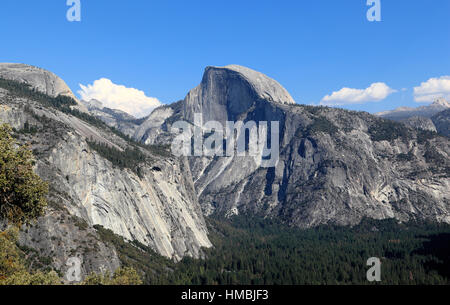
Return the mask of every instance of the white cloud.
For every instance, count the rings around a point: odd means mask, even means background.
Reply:
[[[110,79],[102,78],[86,86],[80,84],[81,89],[78,92],[83,100],[88,101],[95,99],[103,103],[103,106],[109,108],[122,110],[138,118],[143,117],[151,113],[151,111],[161,105],[161,102],[156,98],[146,96],[144,92],[134,88],[130,88],[120,85],[114,84]]]
[[[414,88],[414,97],[416,102],[432,102],[438,98],[445,98],[446,100],[450,100],[450,76],[443,76],[439,78],[431,78],[425,82],[422,82],[420,86]]]
[[[384,99],[388,96],[396,91],[385,84],[385,83],[380,82],[374,83],[369,87],[365,89],[342,88],[341,90],[333,92],[331,95],[326,95],[319,104],[323,105],[336,106],[340,105],[357,104],[362,104],[360,103],[379,101]]]

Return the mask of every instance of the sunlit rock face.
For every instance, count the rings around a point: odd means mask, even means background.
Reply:
[[[245,67],[233,65],[222,67],[207,67],[200,85],[189,92],[184,101],[183,106],[183,117],[187,120],[193,122],[195,113],[202,113],[204,121],[218,121],[223,123],[229,120],[234,120],[241,114],[247,111],[252,107],[260,107],[262,102],[270,102],[276,104],[296,104],[290,95],[279,83],[263,74]]]
[[[437,130],[432,120],[432,119],[424,117],[417,116],[413,116],[413,117],[408,118],[401,121],[403,123],[413,128],[420,130],[424,130],[433,132],[437,132]]]
[[[83,112],[87,112],[86,108],[75,96],[63,79],[51,72],[38,67],[23,64],[11,63],[0,63],[0,78],[2,78],[17,81],[30,85],[30,87],[35,89],[52,97],[56,97],[60,95],[64,96],[68,96],[74,99],[78,103],[74,107]]]
[[[83,249],[81,234],[76,233],[62,236],[66,231],[61,226],[67,226],[68,221],[75,216],[83,220],[94,234],[93,225],[100,225],[131,241],[136,240],[151,247],[161,255],[178,260],[185,256],[202,257],[202,248],[211,246],[202,212],[196,196],[187,160],[158,154],[141,148],[141,152],[148,156],[148,161],[141,163],[137,172],[127,168],[118,168],[88,145],[87,141],[94,141],[122,151],[133,145],[119,137],[106,128],[95,127],[80,119],[51,108],[44,107],[33,100],[16,97],[7,90],[0,89],[0,123],[8,123],[17,130],[23,129],[26,123],[37,128],[37,132],[33,135],[23,134],[20,140],[32,143],[32,148],[37,158],[36,171],[41,177],[50,183],[50,197],[53,203],[48,215],[40,220],[35,230],[40,230],[35,235],[49,236],[58,235],[44,242],[52,243],[54,239],[56,244],[47,248],[57,247],[57,240],[63,240],[66,244]],[[116,252],[113,248],[110,253],[113,260],[94,263],[94,267],[98,269],[103,265],[112,272],[117,267],[118,261]],[[9,72],[10,78],[21,81],[34,79],[35,68],[29,68],[31,76],[22,71],[28,71],[26,67],[19,69],[19,76],[13,77],[13,72]],[[46,93],[50,93],[54,96],[62,93],[57,81],[46,83]],[[72,247],[60,247],[58,265],[66,258]],[[21,240],[35,247],[36,238],[31,239],[26,235]],[[107,252],[108,245],[97,247]],[[102,254],[100,257],[106,260],[108,256]],[[42,84],[36,79],[35,86]],[[67,220],[61,222],[61,217]]]
[[[297,105],[282,86],[261,73],[239,66],[207,67],[200,85],[189,92],[185,99],[173,108],[179,110],[164,120],[160,115],[157,126],[145,129],[150,143],[170,143],[169,127],[175,120],[184,120],[193,123],[195,113],[201,113],[203,121],[215,120],[223,123],[228,120],[257,121],[277,121],[280,125],[279,143],[280,151],[278,163],[274,167],[263,168],[255,157],[225,157],[190,157],[189,162],[198,198],[205,214],[218,213],[228,217],[244,212],[258,213],[265,216],[278,218],[290,224],[301,227],[311,227],[323,224],[353,225],[365,217],[378,219],[393,218],[403,221],[415,219],[424,219],[442,222],[450,222],[450,179],[449,139],[436,135],[424,136],[422,129],[433,130],[429,120],[416,120],[413,127],[383,120],[367,113],[332,108]],[[437,102],[428,108],[419,108],[429,114],[447,108],[443,102]]]

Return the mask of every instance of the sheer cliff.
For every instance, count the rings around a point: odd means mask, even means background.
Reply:
[[[53,256],[53,266],[64,271],[67,257],[80,256],[87,262],[83,270],[84,274],[94,271],[114,270],[120,265],[115,249],[99,240],[92,226],[100,225],[131,241],[138,241],[153,248],[159,254],[178,260],[186,255],[197,257],[202,255],[201,247],[210,247],[205,222],[197,199],[191,174],[186,160],[173,157],[161,147],[145,147],[129,140],[118,132],[92,117],[64,103],[71,100],[75,106],[77,102],[69,99],[57,99],[62,94],[72,97],[72,93],[58,87],[52,88],[52,84],[63,84],[62,80],[57,78],[46,84],[45,90],[34,84],[30,87],[19,87],[24,83],[30,84],[28,70],[34,73],[35,68],[22,68],[18,77],[13,77],[13,72],[9,72],[7,79],[20,83],[3,81],[0,90],[0,122],[10,124],[15,130],[16,137],[22,142],[30,143],[36,158],[36,172],[50,184],[49,207],[47,215],[39,220],[36,225],[23,230],[21,240],[25,246],[41,249],[44,255]]]
[[[450,177],[449,140],[429,131],[419,130],[366,113],[332,108],[307,106],[295,104],[290,96],[282,86],[257,72],[238,66],[208,67],[199,86],[193,89],[177,107],[164,106],[166,118],[160,116],[161,122],[141,133],[139,139],[151,143],[167,143],[171,124],[178,119],[193,123],[193,113],[200,113],[204,121],[215,120],[220,122],[240,120],[246,122],[278,121],[280,125],[279,144],[280,150],[278,163],[273,167],[267,168],[261,167],[261,160],[253,156],[209,157],[190,157],[190,164],[198,197],[205,214],[217,213],[228,216],[245,211],[283,219],[287,223],[301,227],[308,227],[331,223],[345,225],[357,224],[364,217],[379,219],[394,218],[403,221],[415,219],[423,219],[450,223]],[[152,120],[150,116],[146,124],[150,125]]]

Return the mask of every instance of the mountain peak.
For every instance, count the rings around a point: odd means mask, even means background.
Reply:
[[[56,97],[60,95],[71,97],[78,103],[78,109],[85,112],[87,111],[84,106],[79,101],[65,82],[65,81],[53,73],[41,68],[29,65],[17,63],[0,63],[0,77],[6,79],[11,80],[30,85],[33,88],[38,91],[53,97]]]
[[[81,100],[81,103],[85,105],[88,109],[88,110],[97,109],[103,109],[103,103],[100,101],[96,99],[90,99],[89,101]]]
[[[443,106],[447,108],[450,108],[450,103],[445,99],[441,97],[442,98],[438,98],[430,105],[433,106]]]
[[[282,104],[295,104],[294,100],[286,89],[279,83],[275,80],[262,73],[252,69],[242,66],[233,64],[222,67],[215,66],[211,66],[207,67],[205,71],[205,75],[212,70],[225,70],[237,74],[249,84],[257,95],[261,98],[267,100],[271,102]]]
[[[190,91],[186,97],[183,104],[183,112],[184,116],[187,120],[192,121],[195,113],[201,113],[205,121],[216,121],[223,122],[236,119],[240,114],[244,113],[254,106],[263,105],[268,103],[273,104],[295,104],[295,102],[286,89],[281,86],[278,82],[260,72],[238,65],[229,65],[224,67],[220,67],[210,66],[206,68],[200,85]]]
[[[70,89],[64,81],[53,73],[38,67],[24,64],[14,63],[0,63],[0,77],[28,84],[37,90],[50,96],[57,97],[55,96],[62,95],[69,96],[75,99],[74,95]]]

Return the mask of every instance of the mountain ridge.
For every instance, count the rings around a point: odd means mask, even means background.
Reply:
[[[253,71],[245,76],[235,70],[243,69],[207,67],[199,86],[191,90],[182,101],[158,108],[130,132],[138,143],[122,137],[107,125],[126,131],[119,112],[112,110],[114,120],[106,124],[90,116],[40,104],[31,98],[15,96],[6,88],[0,89],[0,121],[9,123],[15,128],[23,141],[35,142],[33,147],[38,159],[37,172],[52,183],[52,195],[59,207],[68,210],[43,227],[44,236],[53,236],[62,215],[72,215],[84,220],[89,228],[98,223],[131,241],[136,240],[151,247],[159,253],[177,260],[185,256],[202,257],[202,247],[211,247],[203,216],[214,214],[222,218],[248,213],[276,219],[295,227],[308,228],[329,224],[356,225],[364,218],[381,219],[395,218],[399,221],[420,220],[450,223],[450,176],[449,139],[427,131],[419,130],[366,113],[326,107],[317,107],[295,104],[286,99],[285,88]],[[274,167],[263,168],[259,162],[262,156],[200,157],[174,157],[168,152],[162,152],[175,136],[170,131],[174,122],[184,120],[192,123],[194,113],[201,113],[204,120],[231,121],[279,122],[279,160]],[[131,148],[148,157],[151,163],[133,162],[133,168],[115,165],[107,156],[111,152],[115,158],[125,157]],[[257,85],[259,79],[275,86],[266,89]],[[160,154],[150,150],[145,144],[159,146]],[[70,249],[65,249],[59,256],[59,262],[67,257]],[[25,123],[36,128],[37,132],[26,132]],[[102,263],[97,261],[92,268],[98,271]],[[38,246],[29,239],[23,238],[29,245]],[[92,109],[99,110],[99,103],[93,103]],[[248,80],[249,75],[258,75],[255,80]]]
[[[448,140],[426,131],[418,130],[365,113],[325,107],[316,107],[287,103],[276,103],[255,93],[253,86],[235,75],[235,71],[228,69],[207,68],[200,85],[190,91],[180,105],[171,110],[165,107],[168,111],[158,124],[140,133],[147,135],[142,140],[149,144],[161,143],[168,144],[173,137],[169,132],[173,122],[177,120],[192,122],[194,113],[202,113],[203,121],[214,120],[222,123],[228,120],[280,122],[280,162],[275,168],[261,169],[252,157],[211,158],[205,157],[190,157],[189,160],[198,196],[205,214],[219,213],[229,216],[244,211],[261,214],[267,217],[278,217],[295,226],[308,227],[331,223],[346,225],[356,224],[364,217],[379,219],[394,218],[404,221],[417,218],[431,219],[446,222],[450,222],[449,181]],[[443,163],[436,163],[439,158]]]
[[[400,107],[396,109],[377,113],[375,115],[379,116],[383,118],[391,119],[396,120],[408,119],[409,117],[418,116],[429,118],[436,114],[449,108],[450,108],[450,103],[443,98],[438,98],[432,103],[428,105],[416,107],[417,108],[409,107]]]
[[[65,262],[71,255],[82,256],[88,266],[82,270],[83,276],[92,272],[101,273],[107,270],[113,272],[120,264],[117,254],[109,245],[101,243],[92,227],[99,224],[130,241],[135,240],[150,247],[160,254],[178,261],[185,256],[202,257],[202,247],[210,247],[206,226],[193,189],[193,183],[185,161],[161,154],[132,142],[100,121],[84,113],[71,110],[69,100],[43,95],[19,83],[0,82],[0,122],[10,124],[14,129],[19,142],[30,142],[37,161],[35,171],[50,184],[49,200],[51,204],[45,217],[40,218],[35,226],[23,230],[20,240],[25,246],[39,250],[45,256],[54,255],[52,265],[63,273],[66,269]],[[89,232],[99,243],[95,250],[84,246],[83,241]],[[136,167],[128,169],[126,159],[132,153],[145,159],[133,163]],[[111,152],[113,157],[123,159],[119,164],[108,156]],[[51,106],[53,101],[65,102],[59,106]],[[47,97],[48,103],[40,102]]]

